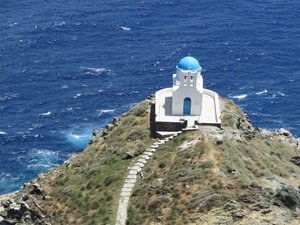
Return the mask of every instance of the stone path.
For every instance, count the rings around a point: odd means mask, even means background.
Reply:
[[[150,148],[146,149],[144,153],[138,157],[138,159],[128,168],[129,172],[123,185],[119,201],[119,203],[117,215],[116,225],[124,225],[126,224],[127,214],[127,209],[130,197],[135,184],[139,176],[140,177],[141,176],[140,172],[157,149],[160,145],[165,143],[172,139],[179,134],[183,132],[180,131],[176,133],[175,133],[171,136],[153,143]]]

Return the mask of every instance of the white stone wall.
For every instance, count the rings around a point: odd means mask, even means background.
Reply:
[[[155,107],[156,121],[160,121],[169,113],[167,113],[168,111],[172,112],[172,102],[170,105],[166,103],[166,99],[171,98],[171,102],[172,100],[172,88],[166,88],[160,90],[155,93]],[[170,114],[169,116],[171,116]]]
[[[203,109],[202,114],[203,118],[203,122],[208,123],[221,123],[221,113],[220,109],[219,96],[216,92],[206,89],[204,89],[204,93],[206,96],[210,96],[212,98],[212,102],[209,103],[205,101],[203,101]],[[205,107],[207,106],[212,106],[210,107]]]
[[[181,87],[174,92],[173,91],[172,108],[172,115],[183,115],[184,99],[188,97],[189,98],[191,99],[191,115],[196,116],[200,116],[202,107],[202,99],[203,95],[197,89],[188,87]]]

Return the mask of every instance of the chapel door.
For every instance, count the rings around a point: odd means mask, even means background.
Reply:
[[[191,113],[191,99],[187,97],[187,98],[184,99],[183,110],[183,114],[186,115],[190,115]]]

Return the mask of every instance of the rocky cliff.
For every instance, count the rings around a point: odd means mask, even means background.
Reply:
[[[253,127],[248,117],[232,102],[222,98],[222,128],[202,126],[200,130],[183,133],[170,140],[166,144],[160,145],[142,169],[134,186],[129,202],[127,224],[258,224],[299,224],[300,193],[298,188],[300,184],[300,141],[287,131],[283,129],[273,132]],[[149,112],[152,99],[148,99],[120,117],[116,119],[102,131],[96,131],[88,147],[81,153],[72,157],[62,165],[53,169],[27,184],[18,192],[10,196],[2,198],[0,209],[0,225],[21,224],[115,224],[121,190],[130,167],[144,151],[157,140],[150,137],[149,120]]]

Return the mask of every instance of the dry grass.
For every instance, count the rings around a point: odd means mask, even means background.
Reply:
[[[50,215],[52,224],[87,224],[91,225],[96,224],[114,224],[116,215],[120,192],[131,160],[124,159],[125,152],[131,152],[135,155],[141,154],[146,147],[150,146],[153,141],[150,137],[149,120],[149,104],[144,102],[120,117],[120,125],[113,128],[104,139],[96,143],[90,145],[79,155],[71,159],[69,168],[63,165],[55,169],[55,172],[49,173],[43,181],[47,195],[51,196],[51,200],[40,202]]]

